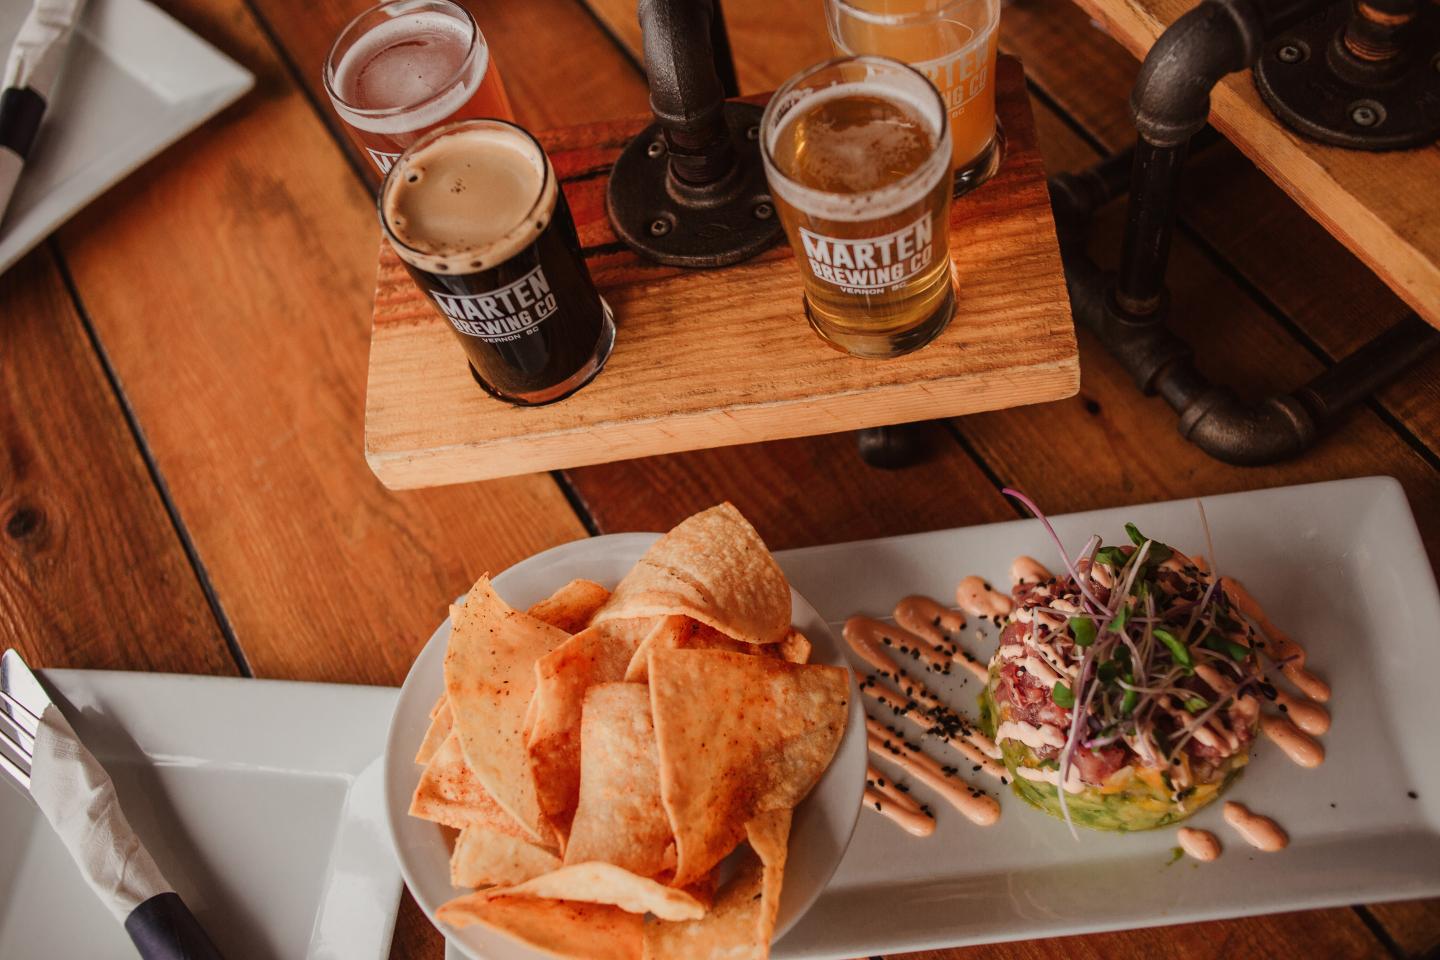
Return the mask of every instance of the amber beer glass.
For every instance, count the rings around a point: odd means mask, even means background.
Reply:
[[[952,155],[947,113],[937,91],[919,72],[893,59],[864,56],[829,61],[797,74],[776,92],[762,118],[760,137],[769,186],[802,275],[806,313],[817,334],[833,346],[856,356],[885,359],[920,348],[946,327],[954,312],[955,304],[948,244]]]
[[[524,129],[504,121],[474,120],[448,125],[421,137],[397,159],[382,183],[378,202],[383,230],[417,284],[452,327],[482,388],[497,398],[519,405],[538,405],[563,399],[589,382],[603,368],[616,336],[611,312],[594,287],[582,255],[572,216],[543,147]]]
[[[998,168],[1002,149],[995,116],[995,82],[1000,0],[825,0],[829,29],[836,51],[843,55],[871,54],[893,57],[916,67],[935,84],[946,104],[950,120],[957,194],[970,191],[990,178]]]
[[[393,0],[363,11],[340,32],[326,59],[323,79],[328,95],[353,140],[366,153],[383,177],[405,148],[429,131],[454,120],[485,118],[513,119],[513,113],[484,36],[467,10],[448,0]]]

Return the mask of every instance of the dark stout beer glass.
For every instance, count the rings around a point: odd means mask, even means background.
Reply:
[[[518,405],[538,405],[562,399],[588,383],[604,365],[615,339],[611,311],[596,291],[583,258],[572,216],[542,146],[522,128],[504,121],[475,120],[448,125],[424,136],[401,154],[381,185],[379,207],[382,229],[414,279],[454,329],[478,382],[493,396]]]
[[[469,12],[449,0],[391,0],[365,10],[342,29],[327,56],[323,77],[328,95],[353,140],[369,156],[382,177],[406,147],[427,132],[452,121],[479,118],[513,119],[512,110],[486,41]]]

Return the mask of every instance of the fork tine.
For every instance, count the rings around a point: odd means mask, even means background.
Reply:
[[[36,736],[3,710],[0,710],[0,734],[23,751],[22,759],[31,760],[35,751]]]
[[[39,721],[32,712],[0,686],[0,717],[6,718],[22,729],[33,738],[38,735],[39,727]]]
[[[15,780],[28,793],[31,787],[30,762],[31,756],[2,729],[0,729],[0,770]]]
[[[24,724],[27,729],[33,734],[37,734],[41,718],[2,685],[0,685],[0,708],[10,713],[15,720]],[[19,712],[15,712],[17,707]]]

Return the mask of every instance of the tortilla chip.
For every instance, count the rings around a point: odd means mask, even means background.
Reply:
[[[553,957],[592,960],[639,960],[644,918],[612,906],[538,899],[529,897],[500,896],[487,892],[477,892],[460,897],[441,906],[436,912],[436,918],[459,929],[477,923]]]
[[[565,852],[566,865],[598,860],[614,864],[642,877],[653,877],[675,866],[672,831],[660,793],[659,757],[650,712],[650,691],[643,684],[611,683],[594,686],[585,695],[581,735],[579,800]]]
[[[637,875],[612,864],[596,862],[569,865],[495,893],[503,895],[522,895],[555,900],[608,904],[635,914],[651,913],[660,918],[673,921],[697,919],[705,914],[705,905],[686,892]]]
[[[759,644],[779,641],[789,629],[791,602],[787,581],[757,533],[732,504],[725,503],[688,518],[655,543],[617,586],[608,603],[596,614],[595,622],[627,618],[684,614],[736,639]]]
[[[449,735],[453,726],[453,718],[448,705],[448,699],[442,694],[431,711],[431,721],[421,745],[415,757],[415,763],[427,766],[441,745]]]
[[[820,665],[798,665],[775,659],[708,650],[651,650],[649,667],[651,702],[659,756],[662,800],[676,839],[677,863],[674,885],[684,887],[707,872],[744,837],[746,822],[764,812],[793,808],[808,793],[828,765],[843,735],[849,704],[849,676],[843,668]]]
[[[526,836],[525,831],[492,798],[465,764],[457,737],[452,734],[443,741],[423,773],[413,795],[409,813],[413,816],[459,829],[478,826],[520,837]]]
[[[508,607],[493,591],[488,577],[481,577],[452,621],[452,631],[444,663],[445,683],[455,730],[467,765],[494,800],[538,841],[549,842],[551,834],[543,819],[524,735],[525,716],[535,687],[535,663],[570,637],[566,632]]]
[[[548,598],[531,606],[528,615],[572,634],[579,632],[589,625],[594,615],[609,599],[611,593],[600,584],[588,580],[576,579],[564,585]]]
[[[747,839],[763,865],[761,912],[758,918],[758,942],[768,945],[773,938],[777,919],[786,863],[788,859],[788,844],[793,812],[790,808],[763,813],[746,824]]]
[[[652,629],[652,620],[613,621],[583,630],[537,661],[532,723],[527,731],[527,748],[543,813],[549,820],[564,847],[578,801],[581,771],[581,718],[586,691],[596,684],[621,680],[642,637]]]
[[[762,935],[762,916],[765,909],[764,886],[764,867],[756,854],[746,847],[736,856],[739,862],[735,872],[717,894],[713,907],[701,919],[684,922],[650,922],[643,929],[643,960],[767,960],[769,953],[769,935]]]
[[[777,646],[780,657],[788,662],[802,664],[808,663],[812,649],[812,644],[804,634],[797,630],[792,628],[786,636]]]
[[[736,640],[707,625],[683,615],[674,615],[665,618],[645,637],[637,649],[625,672],[624,678],[627,682],[644,683],[648,681],[648,654],[651,649],[717,649],[740,653],[753,653],[767,649],[744,641]]]
[[[553,853],[523,839],[476,825],[464,827],[457,839],[450,863],[451,883],[457,887],[477,887],[495,884],[506,885],[520,883],[561,867],[561,861]]]

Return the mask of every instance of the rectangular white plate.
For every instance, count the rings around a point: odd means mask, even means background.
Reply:
[[[145,0],[89,0],[73,35],[57,85],[8,211],[0,222],[0,274],[68,218],[130,172],[246,92],[254,84],[253,76]],[[0,2],[0,67],[29,9],[27,0]]]
[[[384,823],[380,758],[397,690],[383,688],[120,672],[49,670],[40,673],[82,739],[111,774],[126,815],[165,873],[227,957],[251,960],[381,960],[388,955],[401,883]],[[7,780],[0,787],[0,956],[10,960],[129,957],[136,954],[125,932],[87,887],[60,842],[31,802]]]
[[[1333,728],[1323,739],[1329,758],[1317,770],[1300,769],[1262,739],[1250,766],[1228,795],[1277,818],[1292,836],[1289,849],[1272,855],[1250,849],[1222,822],[1218,806],[1199,812],[1191,823],[1217,832],[1226,850],[1217,863],[1170,862],[1175,830],[1123,835],[1086,832],[1075,842],[1064,826],[976,775],[972,783],[1000,794],[1003,814],[994,828],[976,828],[918,782],[912,792],[938,812],[933,837],[912,838],[874,812],[864,812],[847,854],[825,894],[775,949],[776,958],[836,958],[1183,922],[1297,909],[1440,895],[1440,698],[1435,688],[1440,645],[1440,597],[1408,504],[1397,481],[1369,478],[1204,498],[1220,572],[1237,577],[1260,599],[1273,619],[1308,647],[1311,667],[1333,685]],[[837,633],[852,613],[885,617],[901,596],[922,592],[951,603],[957,580],[972,572],[1007,585],[1010,560],[1025,552],[1060,570],[1054,548],[1037,521],[1023,521],[784,552],[777,556],[795,588],[815,605]],[[1072,552],[1096,532],[1112,543],[1125,541],[1123,522],[1135,521],[1146,534],[1190,553],[1203,551],[1204,537],[1194,500],[1059,516],[1054,524]],[[932,684],[952,705],[973,716],[980,683],[960,670]],[[967,645],[985,658],[993,652],[993,629],[988,643]],[[939,759],[951,750],[928,740],[923,748]]]

